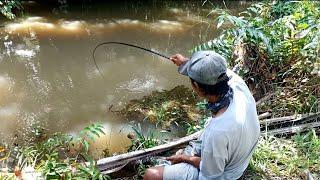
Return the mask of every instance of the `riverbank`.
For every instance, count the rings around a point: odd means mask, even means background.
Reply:
[[[197,123],[197,120],[201,118],[205,114],[204,110],[197,107],[197,103],[200,102],[200,99],[191,89],[184,86],[177,86],[170,90],[155,91],[150,94],[139,99],[135,99],[130,101],[126,106],[120,113],[125,116],[126,119],[139,121],[144,120],[148,120],[157,126],[159,125],[164,129],[168,128],[174,125],[193,124]]]
[[[93,177],[91,173],[97,173],[94,177],[109,178],[101,175],[95,165],[95,161],[88,150],[91,143],[104,134],[103,127],[97,123],[84,128],[78,135],[73,136],[57,133],[50,135],[45,133],[43,129],[35,129],[33,140],[27,144],[6,146],[1,149],[1,160],[2,166],[0,178],[27,176],[26,172],[31,170],[41,177]],[[262,136],[250,162],[250,164],[243,178],[246,179],[267,179],[271,178],[300,179],[305,179],[307,175],[311,175],[315,178],[319,178],[319,160],[320,139],[314,130],[309,132],[295,135],[291,137],[282,138],[271,136]],[[161,126],[158,124],[170,124],[171,127],[176,125],[171,118],[186,118],[182,121],[176,123],[187,121],[195,123],[198,127],[201,123],[199,118],[190,119],[189,116],[183,116],[174,113],[180,106],[191,106],[186,109],[197,108],[195,104],[199,100],[191,90],[181,85],[170,90],[162,91],[156,91],[140,99],[133,100],[122,110],[115,113],[124,113],[132,118],[148,120],[156,126],[157,124],[162,128],[167,129],[167,126]],[[171,141],[161,141],[156,137],[149,134],[143,134],[139,129],[132,129],[132,133],[127,136],[133,144],[126,151],[131,151],[149,148]],[[165,114],[174,115],[159,121],[151,120],[149,111],[152,111],[156,104],[159,108],[163,104],[167,104],[173,100],[177,101],[170,108],[166,109]],[[124,179],[141,178],[147,168],[156,165],[151,161],[140,161],[135,163],[130,177],[123,177]],[[206,115],[200,110],[198,111],[192,111],[198,117],[202,117]],[[187,124],[184,124],[185,133],[187,133]],[[107,151],[104,156],[112,156]],[[91,162],[85,165],[84,162]],[[132,173],[137,174],[132,177]],[[35,174],[29,173],[30,176]],[[198,130],[204,127],[199,127]]]

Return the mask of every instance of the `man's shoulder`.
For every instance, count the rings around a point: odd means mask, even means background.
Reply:
[[[230,84],[244,84],[245,86],[245,83],[243,79],[237,74],[231,70],[229,69],[228,68],[226,72],[228,77],[230,78],[229,83]]]
[[[234,92],[234,96],[235,102],[242,107],[248,107],[248,106],[241,106],[242,103],[249,103],[250,108],[251,106],[255,106],[255,100],[249,88],[242,78],[240,76],[228,69],[227,72],[228,75],[230,79],[228,83],[231,88],[232,88]]]

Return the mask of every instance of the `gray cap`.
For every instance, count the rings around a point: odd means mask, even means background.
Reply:
[[[190,59],[183,64],[179,66],[179,70],[178,68],[179,73],[188,76],[197,82],[204,84],[210,85],[214,85],[219,82],[226,78],[227,65],[226,62],[225,58],[218,54],[213,51],[199,51],[194,53]]]

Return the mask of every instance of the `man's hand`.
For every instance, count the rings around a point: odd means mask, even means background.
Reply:
[[[166,158],[166,160],[172,161],[171,162],[172,164],[176,164],[179,163],[184,162],[185,156],[187,155],[181,154],[177,155],[174,155]]]
[[[176,151],[175,155],[182,155],[184,153],[184,149],[178,149],[180,150]]]
[[[175,55],[174,55],[171,57],[170,58],[171,61],[178,66],[179,66],[188,60],[188,59],[181,55],[182,54],[177,54]]]
[[[183,154],[177,154],[179,155],[174,155],[166,158],[166,160],[167,160],[171,161],[172,164],[182,163],[182,162],[190,164],[197,168],[199,168],[200,163],[201,159],[200,157],[196,156],[190,156]]]

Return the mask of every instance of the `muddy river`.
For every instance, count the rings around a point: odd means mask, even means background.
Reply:
[[[170,89],[180,84],[189,85],[188,78],[178,75],[176,67],[168,60],[134,49],[117,45],[108,45],[99,49],[96,54],[98,65],[103,74],[103,79],[95,68],[92,58],[92,51],[97,44],[106,41],[117,41],[135,44],[161,52],[169,56],[178,53],[190,56],[189,50],[200,43],[213,38],[216,32],[215,27],[211,25],[215,16],[214,12],[208,16],[213,6],[209,1],[203,7],[201,2],[188,1],[181,3],[155,1],[151,3],[130,2],[77,4],[70,5],[62,4],[53,8],[45,5],[30,1],[24,4],[24,14],[13,21],[2,20],[0,31],[0,131],[1,141],[6,141],[15,135],[27,141],[29,132],[35,127],[40,126],[51,132],[59,131],[74,134],[92,122],[101,122],[106,130],[106,136],[97,140],[93,147],[92,152],[107,148],[112,152],[122,151],[129,143],[126,135],[131,129],[132,122],[122,119],[108,110],[111,106],[115,109],[119,109],[130,100],[141,97],[155,90]],[[242,1],[228,1],[224,3],[214,4],[215,6],[226,7],[233,12],[241,11],[249,3]]]

